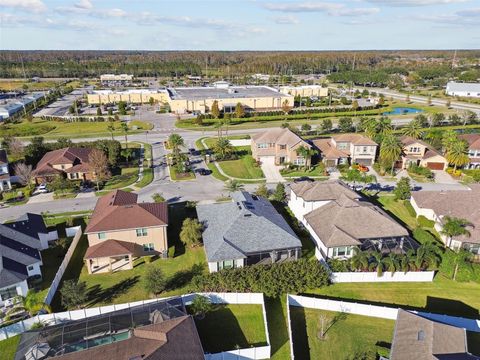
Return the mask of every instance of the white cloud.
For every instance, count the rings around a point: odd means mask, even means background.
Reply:
[[[347,7],[345,4],[329,2],[288,2],[284,3],[267,3],[262,6],[268,10],[289,13],[305,13],[324,12],[331,16],[354,16],[371,15],[379,12],[381,10],[377,8],[357,8]]]
[[[48,7],[40,0],[0,0],[0,7],[6,7],[24,10],[25,11],[32,12],[36,13],[45,11]]]
[[[365,0],[368,2],[377,4],[381,4],[386,6],[409,7],[422,6],[435,5],[450,4],[461,3],[469,0]]]
[[[91,9],[93,8],[93,4],[92,4],[91,0],[81,0],[74,4],[75,7],[82,9]]]
[[[474,9],[470,9],[460,10],[453,13],[445,14],[423,14],[417,15],[413,18],[420,20],[432,22],[437,23],[441,25],[446,25],[459,27],[463,27],[480,26],[480,8],[476,8]]]
[[[296,17],[288,15],[289,16],[278,16],[273,18],[273,19],[276,24],[284,25],[288,25],[299,24],[299,20]]]

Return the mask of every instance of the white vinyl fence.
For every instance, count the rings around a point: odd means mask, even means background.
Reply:
[[[82,235],[82,231],[81,226],[75,226],[77,227],[66,228],[67,237],[74,236],[74,237],[61,264],[58,269],[56,274],[51,284],[47,294],[44,301],[46,304],[50,305],[52,301],[60,283],[64,273],[78,244],[80,240]]]
[[[419,271],[417,272],[398,272],[392,273],[388,272],[384,272],[383,276],[378,277],[376,272],[332,272],[329,279],[334,283],[345,283],[368,282],[432,282],[435,275],[435,271]]]
[[[184,305],[189,305],[197,295],[207,296],[213,304],[258,304],[262,306],[265,334],[267,345],[242,349],[234,349],[220,353],[204,355],[206,360],[229,360],[252,359],[269,359],[271,355],[271,348],[264,298],[262,293],[193,293],[180,296],[145,300],[135,302],[69,311],[64,312],[39,315],[2,328],[0,328],[0,341],[22,333],[30,329],[33,324],[41,321],[51,325],[73,320],[78,320],[136,306],[177,298],[181,298]],[[222,327],[222,324],[217,325]]]
[[[398,311],[398,308],[395,308],[350,302],[332,300],[319,298],[291,295],[287,295],[287,311],[288,327],[290,343],[291,359],[294,360],[294,350],[290,314],[290,307],[293,306],[337,312],[349,313],[358,315],[374,317],[392,320],[396,320]],[[426,318],[446,324],[466,329],[467,331],[480,332],[480,319],[471,319],[440,314],[413,311],[411,312]]]

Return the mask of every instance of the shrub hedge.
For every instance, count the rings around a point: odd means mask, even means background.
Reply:
[[[234,269],[225,269],[214,273],[198,275],[193,278],[192,283],[192,291],[209,292],[262,292],[267,296],[272,297],[276,297],[286,293],[300,293],[310,289],[327,286],[329,282],[329,276],[327,270],[316,260],[310,261],[303,259],[296,261],[266,265],[255,265]]]

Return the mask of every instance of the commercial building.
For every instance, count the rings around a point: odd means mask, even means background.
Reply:
[[[319,85],[306,85],[304,86],[297,86],[299,87],[291,86],[284,86],[280,87],[280,92],[294,96],[309,97],[324,97],[328,96],[329,92],[328,87],[323,87]]]
[[[101,75],[100,76],[100,80],[102,84],[128,84],[132,82],[134,77],[133,75],[127,74],[103,74]]]
[[[462,97],[473,97],[480,98],[480,83],[464,83],[452,82],[448,82],[446,88],[446,94],[448,95]]]
[[[15,115],[20,112],[25,110],[32,105],[35,105],[38,100],[44,98],[44,93],[33,93],[17,98],[8,98],[5,100],[0,101],[0,121],[5,120]]]
[[[158,89],[159,90],[151,89],[131,89],[127,90],[118,91],[110,90],[94,90],[87,93],[87,100],[89,104],[96,105],[117,103],[120,101],[133,104],[144,104],[149,103],[151,98],[158,103],[165,103],[169,101],[168,93],[166,90]]]

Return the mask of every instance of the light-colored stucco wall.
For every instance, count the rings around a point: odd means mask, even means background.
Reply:
[[[328,88],[317,85],[311,85],[309,86],[298,86],[300,87],[288,86],[280,87],[280,92],[294,96],[298,95],[303,97],[310,96],[324,97],[328,96],[329,92]]]
[[[374,164],[377,150],[377,146],[371,145],[357,145],[351,144],[350,146],[350,150],[351,158],[353,162],[356,162],[356,159],[370,159]]]
[[[217,272],[218,270],[218,262],[208,262],[208,266],[209,270],[210,273]],[[236,264],[236,268],[240,268],[245,266],[245,259],[241,258],[243,259],[232,259],[230,260],[235,260]]]
[[[304,216],[314,210],[320,207],[329,203],[329,201],[304,201],[303,198],[299,197],[291,190],[290,193],[290,199],[288,203],[288,207],[289,207],[296,218],[301,222],[305,224]]]
[[[157,227],[147,227],[147,236],[136,236],[136,229],[132,229],[116,231],[109,231],[105,232],[105,239],[98,239],[98,233],[91,233],[87,234],[89,245],[89,247],[110,239],[135,243],[140,245],[152,243],[154,244],[155,251],[161,252],[168,249],[167,236],[167,226],[161,226]]]
[[[1,290],[6,289],[13,287],[15,287],[17,295],[24,296],[26,296],[28,292],[28,285],[26,280],[24,280],[16,284],[1,288]],[[4,304],[4,300],[3,302],[0,298],[0,306],[3,306]]]
[[[88,103],[94,105],[114,103],[118,103],[119,101],[123,101],[127,103],[142,104],[149,103],[151,97],[156,102],[161,103],[165,103],[169,101],[169,98],[167,92],[147,92],[138,92],[130,93],[126,92],[100,93],[95,93],[87,94],[87,99]]]

